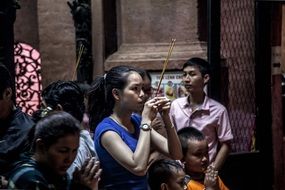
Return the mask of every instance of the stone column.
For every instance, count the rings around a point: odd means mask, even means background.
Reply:
[[[39,48],[38,22],[37,13],[37,0],[23,0],[25,1],[20,1],[20,5],[21,7],[17,12],[16,16],[17,18],[14,25],[14,34],[15,42],[21,42],[26,43],[30,45],[34,48],[38,50]]]
[[[67,4],[67,1],[57,0],[38,0],[38,14],[39,36],[39,46],[41,55],[42,65],[42,69],[43,87],[56,80],[71,80],[75,69],[76,60],[75,41],[75,30],[70,9]]]
[[[116,25],[117,51],[109,55],[105,54],[104,65],[104,69],[108,70],[112,67],[118,65],[130,65],[150,70],[161,70],[169,48],[172,37],[176,39],[176,44],[169,62],[168,69],[180,69],[182,64],[191,57],[195,56],[206,57],[206,43],[198,40],[198,1],[180,0],[158,0],[154,1],[146,0],[129,1],[123,0],[118,0],[116,3],[116,8],[112,10],[105,8],[108,6],[103,6],[103,12],[116,12]],[[103,20],[103,28],[109,23],[104,22],[104,20],[108,20],[108,14],[102,14],[106,17]],[[108,42],[108,38],[113,38],[113,36],[105,36],[104,38],[105,42]],[[102,1],[106,4],[111,1]],[[108,46],[108,44],[104,44],[103,48]]]
[[[91,4],[92,26],[92,48],[93,74],[94,78],[99,75],[102,75],[104,72],[104,31],[103,12],[103,0],[91,0]]]

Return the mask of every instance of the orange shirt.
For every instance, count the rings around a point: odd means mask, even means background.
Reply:
[[[205,188],[204,184],[202,184],[199,182],[192,180],[190,180],[187,185],[187,190],[203,190]],[[220,189],[221,190],[229,190],[224,184],[220,178],[218,176],[218,181]]]

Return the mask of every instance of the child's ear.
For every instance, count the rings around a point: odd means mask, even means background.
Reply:
[[[163,190],[167,190],[168,188],[167,189],[167,184],[166,183],[162,183],[160,186],[160,189]]]

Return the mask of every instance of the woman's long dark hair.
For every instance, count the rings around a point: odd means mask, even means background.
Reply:
[[[114,67],[108,72],[103,76],[96,78],[88,94],[88,111],[90,119],[90,127],[94,130],[98,124],[102,121],[102,119],[112,114],[115,102],[114,98],[112,94],[112,90],[115,88],[121,90],[126,86],[128,76],[133,72],[134,72],[138,73],[136,69],[132,67],[128,66],[118,66]]]

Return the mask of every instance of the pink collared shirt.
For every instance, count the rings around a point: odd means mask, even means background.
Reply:
[[[174,125],[177,130],[187,127],[191,126],[203,132],[207,140],[209,148],[209,152],[210,162],[214,161],[216,155],[219,142],[224,142],[233,139],[231,128],[227,111],[225,107],[221,104],[214,100],[206,96],[205,97],[204,102],[199,108],[194,111],[191,109],[186,97],[179,98],[173,101],[171,105],[170,112],[170,117]]]

